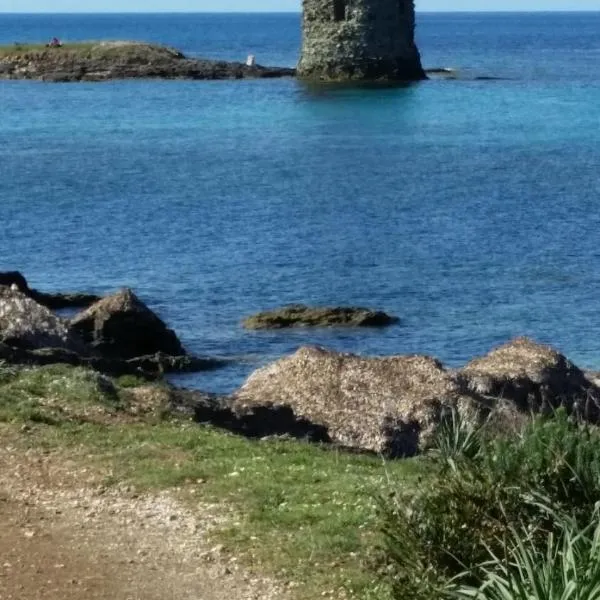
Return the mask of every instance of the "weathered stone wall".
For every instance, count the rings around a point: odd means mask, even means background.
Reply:
[[[414,41],[415,19],[414,0],[303,0],[303,43],[302,54],[298,67],[298,76],[308,79],[333,80],[366,80],[377,79],[400,80],[416,80],[425,78],[418,50]]]

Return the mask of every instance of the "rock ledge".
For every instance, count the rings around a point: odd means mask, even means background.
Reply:
[[[88,81],[104,81],[118,79],[136,79],[149,78],[206,80],[286,77],[295,75],[295,69],[274,67],[248,66],[242,63],[188,58],[175,49],[154,44],[130,41],[70,43],[61,47],[48,48],[43,46],[18,46],[0,48],[0,79],[39,80],[57,82]]]

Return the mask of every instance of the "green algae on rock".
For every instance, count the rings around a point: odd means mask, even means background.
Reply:
[[[359,307],[314,307],[298,304],[285,306],[271,311],[265,311],[249,317],[243,321],[243,326],[247,329],[274,329],[300,327],[377,327],[388,326],[398,322],[398,318],[382,312]]]

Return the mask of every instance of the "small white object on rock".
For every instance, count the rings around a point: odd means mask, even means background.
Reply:
[[[254,67],[256,64],[256,59],[255,55],[251,54],[249,55],[248,56],[246,62],[246,66],[250,67]]]

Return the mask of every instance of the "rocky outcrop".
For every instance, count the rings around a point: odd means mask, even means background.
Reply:
[[[298,417],[325,428],[332,441],[346,447],[376,452],[391,456],[408,456],[428,447],[445,413],[456,407],[466,418],[477,419],[481,408],[476,398],[464,392],[456,378],[437,361],[425,356],[400,356],[381,358],[367,358],[307,346],[294,354],[256,371],[235,394],[235,406],[238,411],[265,405],[282,405],[289,408]]]
[[[508,433],[519,429],[532,414],[548,414],[561,406],[574,416],[595,423],[600,420],[600,389],[592,379],[555,350],[520,337],[473,361],[461,370],[447,370],[437,361],[426,356],[363,357],[308,347],[256,371],[232,397],[236,412],[251,409],[258,410],[263,406],[283,406],[315,426],[323,426],[332,442],[348,447],[393,456],[413,455],[430,447],[440,426],[453,411],[457,411],[469,424],[478,425],[485,423],[490,431]]]
[[[343,307],[311,307],[303,305],[290,305],[271,311],[262,312],[247,318],[243,321],[243,326],[248,329],[274,329],[296,327],[380,327],[397,323],[398,319],[383,312],[370,310],[365,308]]]
[[[172,356],[184,356],[186,352],[174,332],[134,294],[132,290],[126,288],[111,296],[105,297],[71,320],[71,328],[77,332],[97,351],[106,357],[128,359],[160,353]]]
[[[301,57],[298,67],[298,76],[305,79],[331,81],[362,80],[412,81],[426,78],[414,39],[415,23],[414,0],[303,0],[303,44]]]
[[[117,79],[147,78],[204,80],[283,77],[295,75],[294,69],[245,65],[241,63],[188,58],[179,52],[164,46],[135,42],[103,42],[72,44],[52,48],[38,47],[16,48],[0,52],[0,79],[31,79],[60,82],[81,81],[103,81]]]
[[[55,310],[70,308],[84,308],[99,300],[99,296],[91,294],[78,292],[54,293],[46,293],[30,288],[26,278],[18,271],[0,272],[0,284],[8,287],[15,286],[24,294],[38,303],[50,309]]]
[[[81,338],[69,328],[68,323],[20,291],[15,283],[10,287],[0,285],[0,342],[24,350],[34,350],[42,348],[54,348],[86,355],[87,350]]]
[[[226,364],[224,360],[188,355],[173,331],[128,289],[101,300],[69,322],[56,315],[34,298],[39,295],[46,299],[46,295],[31,289],[23,275],[17,272],[0,273],[0,360],[13,364],[37,366],[60,363],[76,366],[86,366],[114,376],[133,374],[153,379],[168,373],[196,372],[218,369]],[[80,298],[85,295],[73,295]]]
[[[539,344],[527,338],[518,338],[493,350],[489,353],[468,363],[459,373],[466,383],[470,390],[480,395],[496,398],[514,405],[518,410],[535,413],[547,413],[561,406],[587,420],[597,422],[600,415],[600,389],[578,368],[564,356],[551,347]]]
[[[112,376],[135,375],[148,379],[160,379],[164,374],[207,371],[221,368],[226,363],[217,359],[188,356],[169,356],[158,353],[154,355],[138,357],[128,360],[104,357],[100,355],[84,354],[62,348],[50,347],[44,347],[36,349],[27,349],[0,342],[0,361],[15,365],[40,366],[55,364],[63,364],[87,367]]]

